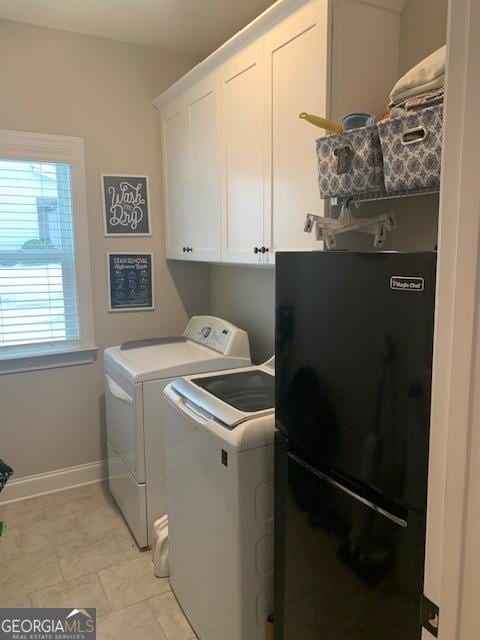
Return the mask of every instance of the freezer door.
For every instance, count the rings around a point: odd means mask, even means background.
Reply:
[[[415,512],[393,513],[383,509],[377,510],[361,496],[307,467],[284,450],[277,442],[275,478],[276,490],[275,534],[276,550],[275,616],[277,640],[419,640],[421,636],[420,609],[423,581],[425,530],[425,518]]]
[[[434,254],[323,252],[281,254],[277,257],[276,280],[277,312],[276,345],[276,409],[277,427],[286,434],[300,457],[308,460],[313,466],[331,468],[377,490],[408,507],[424,511],[426,502],[436,258]]]

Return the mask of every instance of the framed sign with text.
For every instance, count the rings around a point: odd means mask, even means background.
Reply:
[[[102,194],[105,236],[151,236],[148,176],[130,176],[111,174],[101,174]]]
[[[141,252],[132,253],[122,252],[109,252],[107,258],[109,312],[124,311],[154,310],[154,296],[153,253]]]

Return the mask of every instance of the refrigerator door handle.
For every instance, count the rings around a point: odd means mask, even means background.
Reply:
[[[346,494],[370,508],[403,528],[407,528],[408,524],[406,520],[395,515],[379,506],[373,502],[349,489],[329,476],[321,472],[296,456],[295,454],[289,453],[290,458],[307,469],[315,475]]]

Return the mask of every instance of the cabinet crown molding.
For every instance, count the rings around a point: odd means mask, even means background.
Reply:
[[[278,0],[250,23],[233,36],[206,58],[199,63],[155,99],[152,103],[157,110],[161,111],[165,105],[171,102],[195,83],[214,71],[221,65],[278,23],[312,0]],[[402,13],[407,0],[349,0],[353,2],[371,5],[398,13]],[[329,3],[330,9],[338,0],[322,0]]]

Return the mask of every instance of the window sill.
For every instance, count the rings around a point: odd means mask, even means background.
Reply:
[[[87,348],[78,348],[74,350],[57,351],[26,355],[17,355],[0,358],[0,375],[18,373],[69,366],[74,366],[91,363],[96,360],[98,347],[89,347]]]

